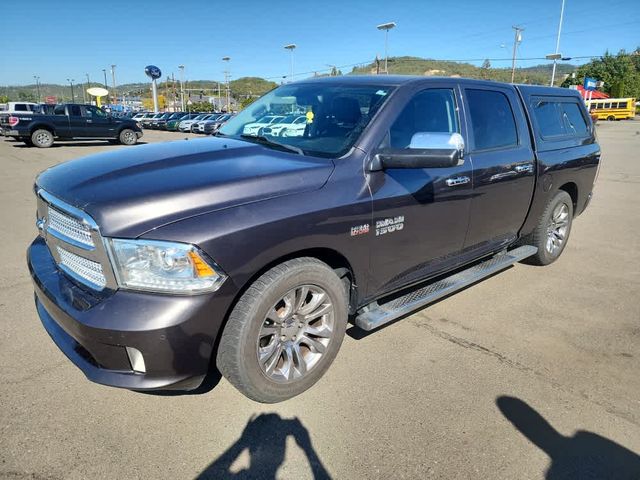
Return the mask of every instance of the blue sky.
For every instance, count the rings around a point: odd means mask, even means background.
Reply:
[[[161,68],[164,76],[173,72],[178,77],[178,64],[185,64],[185,79],[222,79],[225,68],[221,57],[229,55],[231,78],[258,76],[279,79],[289,72],[289,53],[282,48],[285,44],[296,43],[295,69],[298,73],[325,70],[328,64],[341,66],[367,62],[384,52],[384,35],[374,27],[381,22],[396,21],[398,26],[389,35],[389,56],[408,55],[441,59],[510,59],[503,61],[492,60],[492,66],[509,66],[513,41],[512,24],[525,27],[519,57],[541,57],[554,51],[561,0],[440,1],[426,0],[309,0],[232,1],[196,0],[113,0],[106,2],[59,0],[29,0],[24,2],[5,3],[0,9],[0,29],[4,39],[0,57],[0,86],[33,83],[33,75],[39,75],[41,83],[65,83],[67,78],[85,82],[87,72],[93,81],[103,81],[102,69],[116,63],[117,83],[145,81],[144,66],[153,63]],[[598,55],[608,49],[614,53],[623,48],[631,51],[640,45],[640,11],[637,0],[567,0],[560,51],[568,57]],[[536,60],[519,62],[523,66],[542,62]]]

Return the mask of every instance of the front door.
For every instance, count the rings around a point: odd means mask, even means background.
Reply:
[[[116,132],[115,129],[115,123],[112,117],[109,117],[103,110],[91,105],[83,106],[84,111],[83,113],[87,123],[85,136],[90,137],[97,137],[101,138],[108,137],[114,137]]]
[[[468,225],[471,194],[473,169],[470,160],[465,157],[456,166],[441,168],[411,169],[389,169],[369,173],[368,179],[373,202],[371,261],[370,295],[380,295],[439,272],[454,264],[463,246]],[[390,127],[380,147],[411,149],[415,134],[432,133],[460,133],[465,139],[466,129],[460,114],[461,97],[459,89],[451,83],[443,82],[430,88],[420,90],[413,94]]]
[[[529,134],[529,130],[520,100],[513,88],[496,86],[474,86],[464,87],[464,95],[469,123],[469,157],[473,163],[473,193],[469,229],[465,243],[466,250],[480,254],[498,249],[512,242],[516,237],[526,218],[532,197],[536,172],[534,155]]]

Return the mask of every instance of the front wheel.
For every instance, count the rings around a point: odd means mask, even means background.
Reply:
[[[31,136],[31,143],[35,146],[39,148],[47,148],[51,146],[54,142],[54,138],[53,134],[49,131],[44,129],[38,129],[33,132]]]
[[[242,393],[253,400],[265,403],[275,403],[291,398],[305,391],[318,381],[330,366],[337,354],[343,339],[347,322],[347,291],[342,281],[328,265],[316,259],[309,257],[290,260],[273,268],[258,278],[242,296],[231,313],[222,335],[217,355],[217,365],[222,374]]]
[[[137,136],[135,132],[133,130],[129,129],[124,129],[120,132],[119,136],[119,140],[121,144],[128,145],[134,145],[137,141]]]
[[[559,258],[566,246],[572,226],[573,210],[573,201],[567,192],[560,190],[548,203],[537,225],[532,233],[521,242],[535,246],[539,249],[534,256],[528,258],[523,262],[527,263],[544,266],[552,263]]]
[[[616,119],[617,118],[613,115],[609,115],[607,118],[608,121],[615,121]]]

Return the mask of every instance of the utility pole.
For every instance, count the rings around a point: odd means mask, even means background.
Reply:
[[[180,80],[181,100],[181,111],[185,112],[185,106],[184,87],[184,79],[183,81],[184,74],[184,70],[185,66],[181,64],[177,67],[180,69]]]
[[[38,103],[42,102],[41,101],[40,89],[39,78],[41,77],[33,75],[34,80],[35,78],[36,84],[37,93]]]
[[[562,27],[564,10],[565,6],[565,0],[562,0],[560,17],[556,45],[555,53],[556,57],[559,53],[559,49],[561,32]],[[553,63],[551,81],[550,86],[554,86],[555,77],[557,62],[557,58],[554,58]]]
[[[108,89],[107,82],[106,69],[102,69],[104,76],[104,88],[107,89]]]
[[[227,69],[224,72],[225,77],[226,89],[226,112],[229,113],[230,111],[230,92],[229,83],[230,73]],[[222,58],[222,60],[228,63],[230,61],[230,57],[226,56]]]
[[[113,92],[114,104],[117,104],[117,97],[116,82],[115,71],[116,65],[112,63],[111,68],[112,80]]]
[[[521,33],[524,29],[517,26],[512,26],[515,32],[513,50],[512,64],[512,68],[511,83],[514,83],[515,79],[516,57],[517,49],[517,45],[522,41],[522,37]]]
[[[290,51],[290,59],[291,63],[290,68],[290,80],[288,81],[292,82],[294,79],[294,50],[296,49],[296,45],[294,44],[289,44],[284,46],[285,49]]]

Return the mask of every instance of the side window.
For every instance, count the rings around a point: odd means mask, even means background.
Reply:
[[[53,113],[55,115],[62,115],[62,116],[66,115],[65,106],[63,105],[56,105]]]
[[[412,137],[417,133],[459,133],[459,128],[455,98],[453,90],[449,89],[429,89],[416,94],[399,116],[391,127],[389,133],[388,145],[390,148],[403,149],[411,148]]]
[[[26,104],[15,104],[15,111],[28,111],[27,106]]]
[[[619,102],[619,108],[624,109],[628,108],[627,107],[627,102]]]
[[[70,115],[71,116],[78,117],[82,116],[81,110],[79,105],[72,105],[69,107]]]
[[[497,91],[468,89],[466,93],[472,125],[472,129],[476,150],[513,147],[518,145],[518,138],[514,115],[506,95]]]
[[[94,106],[85,106],[84,109],[84,116],[91,118],[98,118],[105,117],[105,115],[103,111]]]
[[[563,117],[568,128],[569,133],[575,136],[586,136],[588,133],[588,127],[578,104],[573,102],[562,102],[560,105],[563,111]]]
[[[564,122],[562,117],[563,113],[558,102],[538,99],[534,99],[532,103],[533,114],[535,117],[540,133],[543,138],[566,135],[567,133]]]

